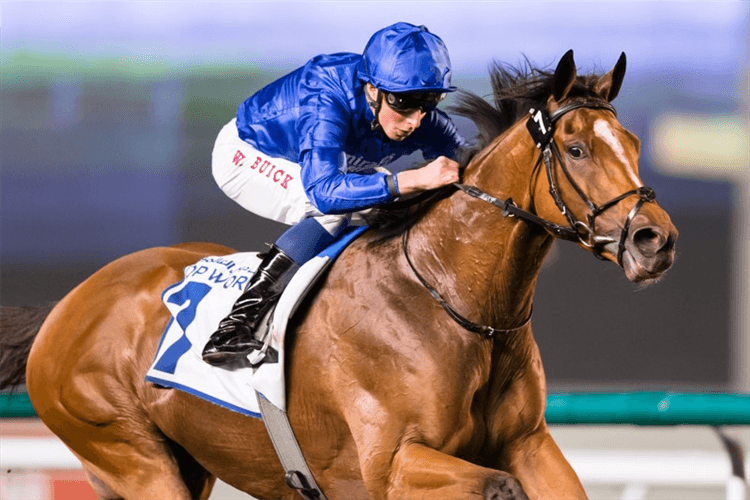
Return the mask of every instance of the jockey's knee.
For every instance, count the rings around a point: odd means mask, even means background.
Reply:
[[[336,237],[342,229],[346,227],[352,216],[351,214],[328,214],[313,217],[315,221],[319,223],[331,236]]]

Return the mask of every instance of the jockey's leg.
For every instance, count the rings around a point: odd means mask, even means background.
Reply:
[[[262,348],[262,343],[255,337],[255,333],[267,312],[277,301],[286,286],[300,266],[323,250],[333,241],[346,220],[348,216],[323,216],[319,218],[307,218],[294,225],[279,238],[269,251],[248,283],[243,293],[237,300],[228,316],[221,321],[216,332],[211,336],[203,351],[203,360],[212,365],[224,365],[247,355],[254,350]]]
[[[223,365],[245,356],[254,350],[262,348],[262,342],[255,338],[254,333],[263,317],[279,296],[299,265],[279,248],[274,245],[263,260],[243,292],[234,304],[231,311],[219,324],[217,331],[212,334],[202,353],[203,360],[212,365]]]

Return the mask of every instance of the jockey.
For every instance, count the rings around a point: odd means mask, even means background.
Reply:
[[[335,240],[357,212],[390,202],[402,195],[441,187],[459,181],[457,157],[466,145],[448,116],[434,107],[452,90],[450,57],[442,40],[424,27],[401,22],[378,31],[370,39],[363,54],[343,53],[317,56],[298,69],[263,88],[240,105],[236,117],[219,132],[212,156],[212,173],[221,189],[244,208],[261,216],[292,225],[272,246],[232,309],[209,340],[203,352],[203,360],[214,365],[222,365],[245,356],[262,345],[253,335],[260,322],[298,268]],[[384,166],[419,149],[429,163],[422,167],[391,174]]]

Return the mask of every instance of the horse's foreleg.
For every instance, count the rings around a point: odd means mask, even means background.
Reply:
[[[586,499],[587,496],[577,475],[565,458],[546,427],[544,425],[540,430],[508,447],[506,456],[507,470],[520,480],[525,490],[532,499],[544,499],[575,500]]]
[[[509,474],[475,465],[455,457],[445,454],[421,444],[414,443],[402,446],[393,459],[389,485],[386,498],[404,500],[418,499],[423,500],[528,500],[518,480]]]

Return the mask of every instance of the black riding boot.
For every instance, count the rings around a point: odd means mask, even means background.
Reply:
[[[228,316],[221,321],[217,331],[211,336],[202,353],[203,360],[212,365],[223,365],[247,355],[254,350],[262,348],[262,342],[256,339],[254,334],[264,316],[277,301],[286,285],[300,266],[275,245],[274,245],[265,257],[247,285],[244,292],[237,300]]]

